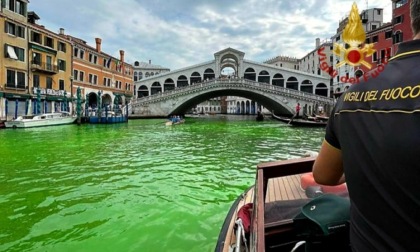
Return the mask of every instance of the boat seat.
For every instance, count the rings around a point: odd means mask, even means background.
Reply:
[[[348,194],[347,186],[346,183],[339,185],[335,186],[331,186],[321,185],[315,182],[313,175],[310,171],[309,173],[305,173],[301,175],[300,184],[302,190],[304,191],[309,187],[320,187],[321,191],[325,193],[337,194],[342,196]]]

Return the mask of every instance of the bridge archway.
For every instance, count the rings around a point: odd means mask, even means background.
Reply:
[[[162,87],[160,83],[158,82],[154,82],[151,87],[151,95],[152,95],[162,92]]]
[[[328,97],[328,87],[323,83],[319,83],[316,87],[315,94],[322,96]]]
[[[264,70],[260,72],[258,78],[258,82],[270,84],[270,74],[266,71]]]
[[[272,85],[277,86],[284,87],[284,79],[282,74],[278,73],[274,75],[272,81]]]
[[[203,78],[205,80],[210,80],[215,79],[215,74],[213,69],[208,68],[204,71]]]
[[[301,91],[309,93],[311,93],[312,95],[313,91],[313,85],[311,81],[309,80],[304,80],[303,82],[302,80],[301,87]]]
[[[185,87],[189,85],[188,82],[188,80],[186,76],[184,75],[182,75],[178,77],[177,83],[177,87]]]
[[[247,68],[245,71],[244,75],[244,79],[255,81],[256,81],[256,73],[254,69],[252,68]]]
[[[245,98],[255,102],[253,104],[249,101],[242,101],[237,103],[237,110],[238,114],[251,114],[256,111],[256,104],[264,107],[271,111],[276,111],[276,114],[291,115],[293,114],[293,107],[286,105],[288,101],[275,99],[265,93],[258,93],[248,90],[239,89],[231,88],[232,89],[214,90],[209,90],[195,96],[186,99],[177,103],[172,103],[171,111],[167,114],[184,114],[201,103],[212,99],[217,97],[224,96],[237,96]]]
[[[221,73],[223,69],[227,67],[229,67],[233,69],[233,71],[232,75],[237,76],[238,76],[239,61],[238,57],[235,54],[231,53],[227,53],[220,58],[220,71]]]
[[[201,75],[197,72],[193,72],[191,75],[190,80],[191,85],[196,84],[194,83],[198,83],[202,81],[201,79]]]
[[[297,79],[295,78],[297,77],[289,77],[287,80],[286,84],[286,88],[294,89],[295,90],[299,90],[299,86],[298,88],[299,83]]]
[[[142,97],[149,96],[149,91],[147,87],[148,86],[142,85],[138,88],[138,97]]]
[[[165,93],[167,91],[174,90],[175,88],[175,83],[174,83],[173,79],[169,78],[165,80],[164,85],[164,89]]]

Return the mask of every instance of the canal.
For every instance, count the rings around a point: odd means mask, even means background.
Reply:
[[[184,125],[164,126],[164,119],[131,120],[126,124],[102,125],[72,125],[27,129],[0,129],[0,251],[181,251],[213,251],[223,222],[231,204],[242,191],[254,183],[256,164],[263,162],[300,157],[308,150],[317,151],[323,139],[324,129],[296,128],[277,121],[256,122],[253,116],[216,116],[201,118],[188,118]]]

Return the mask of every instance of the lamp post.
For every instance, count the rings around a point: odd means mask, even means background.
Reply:
[[[74,104],[73,100],[74,102],[73,95],[73,77],[71,74],[70,79],[70,85],[71,89],[70,92],[71,97],[70,95],[71,107],[71,113],[73,116],[74,112]]]

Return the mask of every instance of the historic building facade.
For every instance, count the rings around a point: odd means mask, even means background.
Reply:
[[[28,1],[8,1],[8,3],[1,1],[0,18],[0,26],[5,28],[1,29],[0,42],[1,46],[0,55],[0,119],[9,118],[14,118],[15,107],[25,109],[27,100],[31,98],[29,91],[28,78],[28,42],[27,7]],[[9,112],[9,106],[13,106]]]
[[[95,38],[96,47],[89,46],[87,42],[79,38],[64,34],[64,30],[61,30],[60,35],[69,39],[73,45],[72,52],[73,71],[72,80],[74,89],[81,88],[83,98],[86,99],[86,106],[92,108],[96,108],[99,103],[103,106],[125,105],[131,99],[133,92],[133,66],[125,62],[124,56],[124,51],[120,49],[120,58],[115,58],[102,51],[102,38]]]

